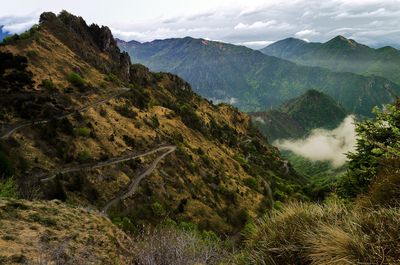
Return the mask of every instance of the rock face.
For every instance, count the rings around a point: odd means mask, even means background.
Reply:
[[[101,27],[95,24],[88,26],[82,17],[75,16],[63,10],[58,16],[50,12],[43,13],[40,17],[40,26],[48,30],[65,44],[72,50],[81,56],[93,66],[102,71],[114,74],[124,81],[130,81],[130,58],[127,52],[121,53],[116,41],[113,37],[111,31],[108,27],[104,26]],[[98,53],[105,53],[109,59],[109,62],[105,63],[103,58]]]

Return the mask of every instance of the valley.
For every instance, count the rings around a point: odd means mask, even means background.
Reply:
[[[26,18],[18,18],[17,24],[10,26],[13,16],[0,19],[0,81],[0,264],[14,265],[18,264],[205,265],[296,264],[300,265],[399,264],[400,194],[400,85],[397,74],[398,50],[390,47],[372,48],[340,35],[324,43],[288,38],[275,42],[257,41],[271,44],[260,50],[206,38],[179,37],[146,41],[145,34],[167,34],[172,28],[138,32],[121,30],[116,22],[106,26],[87,23],[84,18],[63,10],[58,13],[42,12],[37,23],[16,34],[11,30],[26,25]],[[233,27],[235,33],[281,26],[276,20],[266,22],[240,23]],[[203,16],[183,17],[173,20],[157,19],[163,25],[171,25],[180,21],[202,21]],[[135,16],[135,24],[124,25],[130,27],[145,28],[145,23]],[[323,33],[303,30],[292,35],[312,34],[318,36]],[[212,15],[204,15],[206,19],[214,19]]]

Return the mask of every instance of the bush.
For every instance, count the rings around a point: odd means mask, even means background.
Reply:
[[[89,150],[86,149],[84,150],[79,153],[77,158],[80,163],[81,161],[81,163],[89,161],[91,158],[91,154]]]
[[[51,81],[53,80],[46,79],[44,80],[43,80],[40,86],[47,90],[55,90],[56,88],[55,84]]]
[[[125,117],[134,119],[135,118],[139,115],[134,111],[132,110],[131,109],[128,105],[124,105],[122,106],[116,106],[115,109],[118,113]]]
[[[0,179],[0,198],[17,198],[18,196],[16,185],[15,185],[13,177],[10,177],[9,179],[3,180]]]
[[[160,227],[153,230],[147,231],[134,238],[132,246],[135,259],[133,264],[142,265],[155,264],[153,265],[176,264],[182,265],[205,264],[221,264],[220,262],[227,256],[226,253],[212,234],[207,234],[203,237],[194,231],[180,230],[174,227]]]
[[[165,215],[165,210],[162,204],[161,204],[157,202],[156,202],[151,205],[152,212],[153,210],[154,215],[160,217]]]
[[[73,85],[78,88],[82,89],[84,88],[86,84],[85,81],[78,73],[72,72],[67,76],[67,80]]]
[[[85,127],[77,127],[79,128],[75,128],[74,131],[75,136],[77,136],[86,137],[86,138],[90,136],[91,130],[89,128]]]
[[[258,182],[255,178],[249,177],[244,180],[244,184],[250,188],[250,189],[258,191],[256,190],[258,190],[258,186],[259,186]]]

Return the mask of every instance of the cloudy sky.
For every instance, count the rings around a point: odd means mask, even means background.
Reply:
[[[109,26],[117,37],[126,40],[150,41],[156,39],[191,36],[245,45],[254,48],[261,48],[274,41],[289,37],[295,37],[311,41],[325,42],[338,34],[375,47],[390,45],[400,47],[400,0],[241,0],[111,0],[98,0],[94,1],[84,0],[12,0],[0,0],[1,5],[0,14],[0,25],[5,25],[4,29],[12,33],[19,33],[38,21],[39,14],[44,11],[52,11],[57,13],[63,9],[82,17],[89,23],[95,23]]]

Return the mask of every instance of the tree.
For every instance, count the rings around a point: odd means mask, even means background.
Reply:
[[[376,118],[372,120],[366,120],[357,124],[356,129],[358,136],[356,147],[356,151],[348,154],[349,162],[349,168],[347,174],[338,182],[338,191],[341,196],[347,198],[353,198],[366,191],[369,185],[376,175],[379,166],[385,167],[391,165],[385,165],[384,160],[389,158],[400,158],[400,100],[397,100],[394,104],[388,105],[381,111],[377,108],[372,111],[376,114]]]

